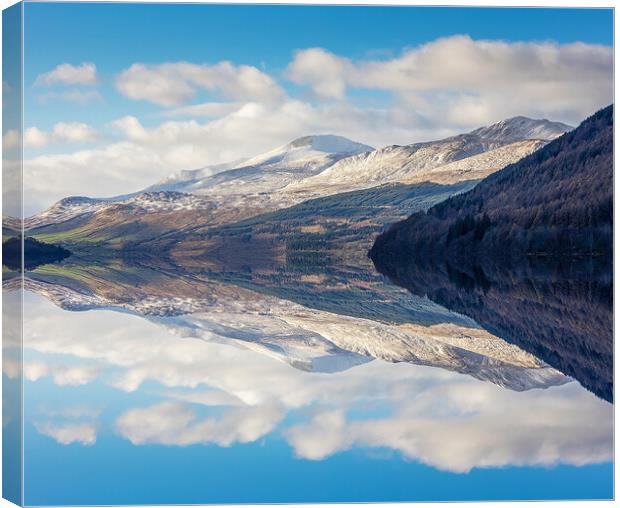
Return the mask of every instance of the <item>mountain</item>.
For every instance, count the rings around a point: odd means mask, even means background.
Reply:
[[[522,116],[517,116],[496,123],[490,126],[478,128],[469,134],[478,137],[489,142],[497,142],[505,144],[525,139],[537,139],[551,141],[566,132],[573,129],[573,127],[563,123],[550,121],[546,119],[535,120]]]
[[[380,264],[391,258],[401,259],[439,256],[453,260],[479,260],[484,257],[561,256],[603,256],[610,259],[612,250],[613,180],[613,106],[608,106],[583,122],[578,128],[553,141],[536,152],[486,178],[470,191],[451,198],[425,211],[414,214],[406,220],[395,224],[387,231],[378,237],[370,253],[371,257]]]
[[[242,193],[273,192],[291,183],[317,174],[340,159],[365,152],[372,151],[372,147],[355,142],[343,137],[331,135],[314,135],[299,138],[285,145],[260,155],[234,164],[217,166],[191,172],[182,172],[148,188],[147,191],[171,190],[199,194],[207,192],[211,193],[236,194]]]
[[[375,150],[370,147],[336,136],[309,136],[298,139],[286,145],[214,174],[209,170],[207,175],[200,172],[189,174],[181,173],[147,190],[174,190],[199,194],[208,193],[215,200],[241,206],[245,203],[268,210],[289,206],[312,198],[371,187],[388,183],[423,181],[428,173],[443,166],[488,152],[488,156],[475,162],[477,172],[485,176],[536,150],[549,141],[569,130],[570,126],[556,122],[516,117],[460,135],[441,140],[402,146],[391,146]],[[464,173],[452,165],[434,176],[447,184],[464,180]]]
[[[66,198],[37,216],[26,219],[25,224],[30,233],[43,241],[81,243],[91,246],[97,243],[106,243],[117,247],[156,238],[160,240],[183,231],[210,228],[224,224],[229,224],[270,212],[286,209],[307,201],[352,191],[376,188],[386,185],[411,184],[431,181],[447,185],[469,182],[473,186],[477,180],[535,151],[566,128],[563,124],[522,118],[508,120],[473,132],[438,141],[374,150],[370,147],[338,136],[307,136],[243,162],[179,173],[141,193],[104,200],[84,198]],[[523,136],[538,136],[542,139],[517,139]],[[400,213],[394,220],[402,218]]]
[[[534,120],[523,117],[515,117],[474,131],[440,140],[420,143],[404,146],[390,146],[341,160],[318,175],[288,186],[284,191],[293,192],[312,191],[326,193],[324,189],[331,193],[353,190],[391,182],[403,182],[424,181],[432,171],[459,161],[488,152],[488,157],[478,161],[477,169],[485,171],[484,176],[532,152],[572,128],[566,124],[545,120]],[[461,175],[457,170],[450,172],[453,167],[442,172],[444,178],[449,178],[449,184],[461,180]]]

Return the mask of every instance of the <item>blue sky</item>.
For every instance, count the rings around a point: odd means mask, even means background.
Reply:
[[[158,63],[169,61],[180,61],[216,63],[223,60],[255,66],[271,74],[283,73],[295,50],[319,46],[339,55],[355,59],[396,57],[403,49],[452,35],[468,34],[475,39],[496,39],[510,41],[554,41],[560,43],[581,42],[611,46],[613,42],[613,19],[611,9],[427,8],[343,7],[299,6],[162,5],[61,4],[29,3],[26,7],[25,45],[27,54],[25,76],[27,95],[34,105],[38,91],[29,90],[37,76],[64,62],[95,62],[104,90],[108,91],[105,104],[90,104],[88,116],[96,120],[111,120],[123,110],[138,114],[147,114],[157,110],[147,103],[137,104],[132,101],[124,101],[107,86],[119,71],[135,62]],[[48,105],[42,110],[38,107],[28,115],[34,126],[49,127],[61,116],[82,119],[84,111],[67,111],[66,105]],[[297,88],[293,83],[284,81],[283,85],[289,90]]]
[[[612,11],[608,9],[567,9],[271,6],[34,3],[25,4],[25,125],[26,189],[29,197],[25,213],[33,213],[70,194],[107,196],[139,190],[179,170],[202,167],[256,155],[305,134],[337,133],[372,146],[409,143],[440,138],[518,115],[549,118],[575,124],[612,100]],[[5,134],[5,146],[10,148],[12,139]]]

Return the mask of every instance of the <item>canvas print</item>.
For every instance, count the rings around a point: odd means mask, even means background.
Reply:
[[[3,11],[3,496],[21,506],[613,499],[613,9],[545,8],[23,2]]]

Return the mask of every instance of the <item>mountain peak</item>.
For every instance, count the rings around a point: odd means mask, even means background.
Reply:
[[[288,151],[298,148],[306,148],[315,151],[330,153],[358,153],[373,150],[370,146],[355,142],[347,138],[340,136],[329,134],[324,135],[311,135],[300,137],[285,145],[284,149]]]
[[[469,133],[488,140],[499,141],[506,143],[516,141],[528,139],[537,139],[550,141],[573,129],[573,127],[560,122],[556,122],[545,119],[533,119],[523,116],[515,116],[495,123],[489,126],[479,128]]]
[[[305,160],[318,157],[323,158],[341,158],[357,154],[374,150],[372,147],[356,142],[344,137],[333,135],[308,135],[296,139],[287,144],[253,158],[245,161],[244,164],[248,166],[298,161]]]

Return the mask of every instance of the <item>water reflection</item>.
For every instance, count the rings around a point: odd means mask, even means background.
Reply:
[[[519,263],[488,259],[481,264],[452,266],[447,259],[404,261],[397,259],[389,259],[378,262],[378,268],[385,273],[396,283],[419,295],[424,295],[451,310],[468,315],[487,330],[528,351],[555,368],[576,379],[585,387],[606,400],[613,401],[613,279],[610,259],[592,258],[565,260],[547,260],[523,259]]]
[[[48,377],[59,387],[85,386],[100,379],[122,392],[136,392],[150,382],[156,382],[154,403],[142,404],[114,415],[110,430],[136,445],[157,444],[182,446],[213,443],[224,446],[255,441],[272,432],[279,432],[299,457],[317,460],[351,447],[396,449],[405,456],[447,471],[465,472],[475,467],[518,465],[587,464],[611,459],[612,407],[571,382],[548,390],[517,392],[442,369],[374,361],[346,371],[323,375],[293,368],[269,356],[204,335],[200,339],[181,340],[154,323],[107,310],[84,313],[66,313],[38,297],[29,296],[28,304],[33,316],[26,346],[25,377],[32,382]],[[37,430],[61,443],[94,444],[101,423],[97,421],[100,410],[86,397],[79,405],[38,414],[34,422]],[[303,414],[287,422],[287,415],[305,408]],[[29,388],[29,398],[36,388]]]
[[[277,451],[276,443],[285,443],[291,454],[282,470],[284,479],[306,461],[318,463],[358,450],[364,454],[357,462],[371,465],[384,450],[395,454],[386,459],[393,464],[409,461],[451,474],[499,468],[602,464],[613,460],[613,406],[574,382],[585,354],[578,346],[564,348],[560,363],[545,353],[557,337],[539,326],[545,314],[537,313],[538,335],[511,325],[512,336],[477,310],[489,308],[496,284],[494,280],[475,297],[486,306],[462,304],[473,291],[446,274],[447,285],[428,269],[415,282],[438,288],[437,292],[411,287],[417,295],[391,284],[374,272],[360,268],[343,282],[341,272],[327,272],[319,279],[293,272],[284,274],[271,271],[213,273],[171,265],[145,266],[122,259],[106,264],[86,264],[70,257],[59,264],[41,266],[26,274],[24,374],[26,381],[26,429],[32,443],[35,435],[57,443],[54,458],[75,446],[94,451],[81,459],[88,465],[116,438],[145,454],[155,445],[165,450],[211,446],[231,449],[261,442]],[[524,285],[541,296],[552,313],[563,303],[571,304],[571,316],[594,312],[603,327],[607,326],[605,312],[568,291],[569,300],[552,299],[526,277]],[[595,360],[588,387],[605,386],[606,365]],[[517,313],[532,310],[514,303],[503,286],[498,298]],[[206,502],[217,499],[217,485],[208,492],[198,493],[187,502]],[[391,498],[388,478],[382,499],[419,499],[413,490]],[[45,485],[32,465],[32,492]],[[353,492],[341,487],[341,500],[356,499]],[[19,286],[18,278],[4,281],[5,291]],[[158,465],[176,460],[163,450]],[[263,500],[287,502],[295,498],[283,496]],[[109,481],[128,481],[109,471]],[[243,447],[250,462],[257,452]],[[7,362],[4,374],[11,377],[11,366]],[[543,349],[529,347],[535,339]],[[580,323],[571,318],[574,331]],[[75,502],[88,503],[88,496]]]

